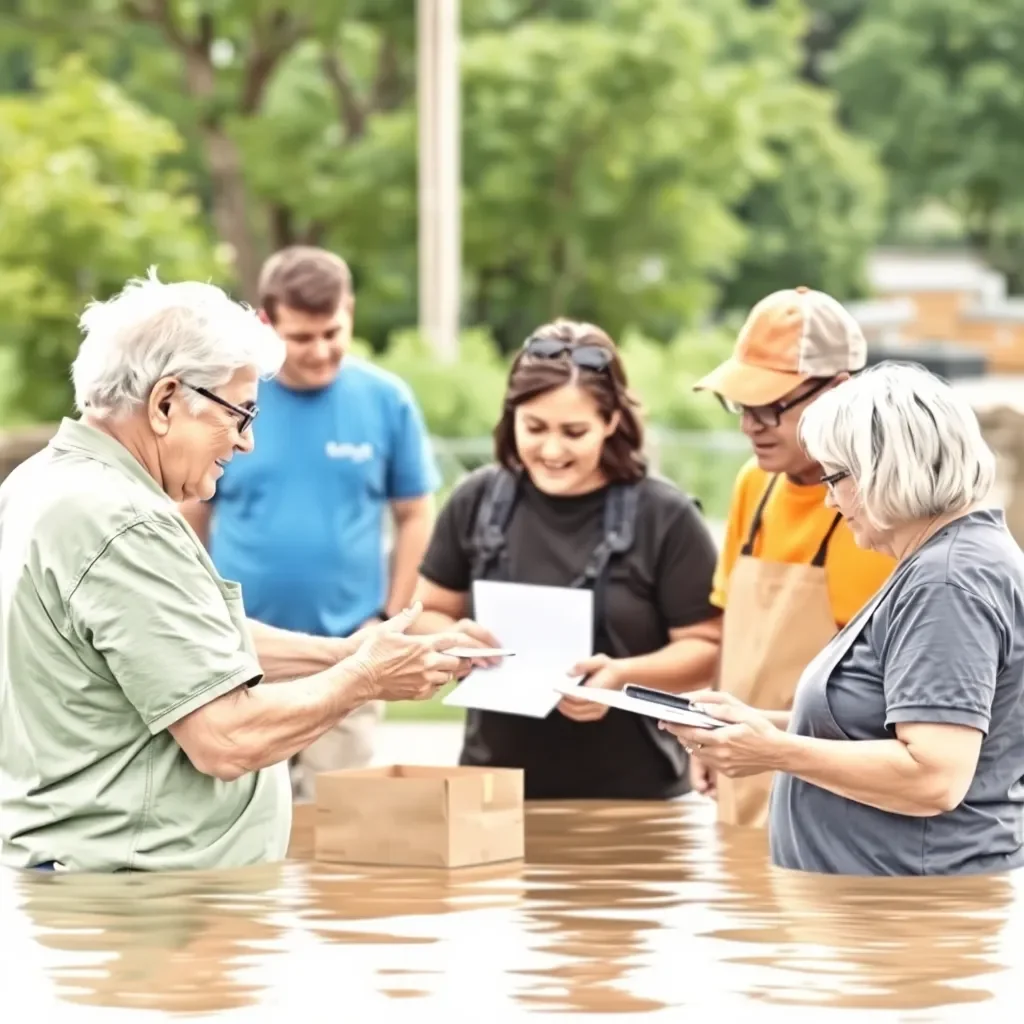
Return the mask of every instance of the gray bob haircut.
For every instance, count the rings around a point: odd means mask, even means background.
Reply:
[[[807,454],[827,472],[847,470],[856,484],[865,513],[874,526],[884,529],[933,516],[959,514],[987,497],[995,481],[995,457],[983,438],[976,414],[963,396],[938,377],[918,366],[884,361],[827,391],[802,413],[798,435]]]
[[[102,417],[125,415],[146,401],[156,381],[171,375],[195,387],[212,389],[227,383],[238,370],[251,367],[263,379],[278,373],[285,358],[285,346],[272,327],[262,322],[254,310],[231,299],[223,290],[211,284],[198,282],[161,283],[152,268],[146,278],[129,280],[122,291],[107,301],[90,303],[79,320],[85,336],[71,369],[77,410]],[[185,397],[193,411],[206,401],[186,388]]]

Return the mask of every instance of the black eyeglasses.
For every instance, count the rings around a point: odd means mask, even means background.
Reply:
[[[184,382],[184,386],[233,413],[238,419],[238,431],[241,435],[249,428],[257,416],[259,411],[258,407],[254,406],[250,408],[241,407],[233,404],[203,387],[197,387]]]
[[[541,337],[531,337],[524,344],[525,354],[535,358],[554,359],[566,354],[575,365],[583,369],[600,372],[608,369],[613,359],[613,353],[603,346],[588,344],[575,345],[565,341]]]
[[[845,470],[841,470],[828,474],[820,476],[820,482],[830,487],[832,487],[842,480],[850,477],[850,472]]]
[[[717,397],[725,409],[731,413],[739,415],[747,413],[757,422],[763,426],[770,427],[775,427],[779,426],[783,413],[803,403],[826,388],[832,382],[832,378],[820,379],[812,388],[802,394],[787,400],[781,400],[767,405],[751,406],[730,401],[720,394]]]

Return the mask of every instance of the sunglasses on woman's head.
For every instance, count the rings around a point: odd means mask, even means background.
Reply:
[[[534,337],[527,340],[524,345],[525,354],[539,359],[556,359],[566,353],[575,365],[581,368],[596,371],[606,370],[612,362],[613,355],[606,347],[590,344],[575,345],[561,340],[538,337]]]

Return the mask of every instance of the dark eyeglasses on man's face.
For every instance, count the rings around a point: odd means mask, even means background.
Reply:
[[[606,347],[594,344],[583,344],[575,345],[561,340],[541,337],[531,337],[524,344],[525,354],[535,358],[546,359],[555,359],[567,353],[570,359],[577,367],[594,371],[605,371],[612,363],[613,355]]]
[[[257,416],[259,411],[257,406],[246,407],[234,405],[211,391],[203,387],[198,387],[185,383],[186,387],[234,414],[238,420],[238,431],[241,435],[249,428]]]
[[[734,402],[719,394],[717,397],[724,408],[731,413],[739,415],[747,413],[760,425],[768,427],[778,427],[785,412],[800,405],[823,390],[831,383],[831,379],[822,379],[804,393],[791,398],[760,406],[752,406]]]

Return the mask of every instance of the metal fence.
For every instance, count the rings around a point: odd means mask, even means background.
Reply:
[[[709,519],[720,520],[725,519],[735,477],[740,468],[752,455],[747,439],[740,432],[686,432],[648,428],[647,450],[654,471],[671,480],[687,493],[700,500]],[[433,438],[433,445],[443,478],[442,500],[465,474],[493,459],[493,444],[489,437],[473,438]]]

